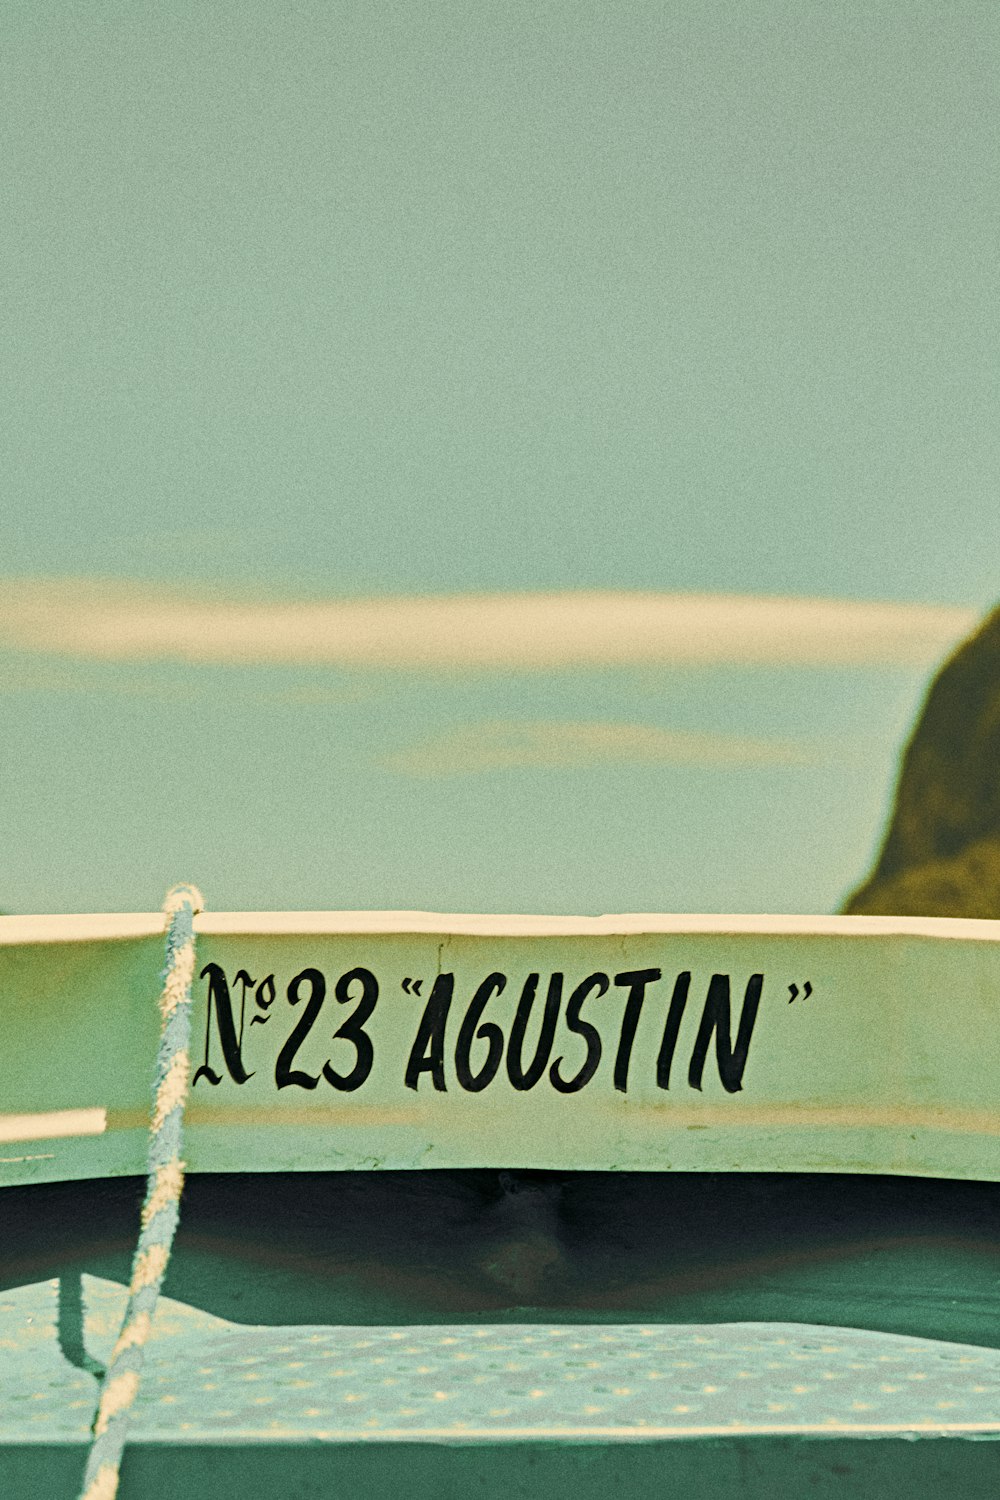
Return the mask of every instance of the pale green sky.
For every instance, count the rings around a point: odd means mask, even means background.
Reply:
[[[3,527],[0,574],[140,578],[253,600],[523,589],[681,590],[893,600],[989,608],[998,592],[1000,9],[968,0],[796,3],[273,4],[7,0],[0,57]],[[688,666],[465,674],[80,659],[0,644],[0,754],[7,769],[0,906],[20,910],[155,906],[165,883],[189,877],[219,906],[411,906],[469,909],[829,909],[865,868],[885,809],[895,755],[933,662],[847,668]],[[801,757],[691,765],[682,735],[803,742]],[[437,744],[477,745],[478,768],[413,771]]]

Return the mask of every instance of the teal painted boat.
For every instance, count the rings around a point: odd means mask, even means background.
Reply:
[[[182,1100],[187,1178],[179,1231],[149,1326],[121,1472],[120,1495],[325,1495],[341,1483],[363,1493],[595,1495],[614,1483],[630,1492],[735,1495],[994,1493],[1000,1459],[998,1069],[991,1036],[1000,965],[997,923],[932,919],[723,917],[491,918],[411,913],[200,914],[191,991],[190,1090]],[[128,1321],[160,1024],[163,917],[0,918],[0,984],[5,1042],[0,1141],[5,1231],[0,1262],[0,1484],[5,1495],[77,1495],[103,1377]]]

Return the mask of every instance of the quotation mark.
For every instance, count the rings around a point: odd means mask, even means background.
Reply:
[[[798,986],[794,984],[789,984],[790,997],[789,1004],[793,1003],[798,997],[800,992]],[[801,993],[804,1000],[812,994],[812,987],[810,982],[806,981]]]
[[[421,992],[422,979],[413,979],[407,977],[402,980],[402,988],[405,993],[409,994],[413,993],[419,996]]]

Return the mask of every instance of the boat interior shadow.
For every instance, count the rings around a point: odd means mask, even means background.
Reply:
[[[428,1171],[204,1175],[190,1177],[164,1294],[235,1322],[251,1325],[646,1320],[661,1322],[782,1321],[856,1327],[1000,1347],[995,1308],[1000,1282],[1000,1190],[995,1184],[851,1175]],[[59,1277],[59,1337],[65,1356],[82,1369],[95,1368],[83,1345],[80,1275],[128,1283],[143,1184],[138,1178],[8,1188],[0,1271],[2,1288]]]

